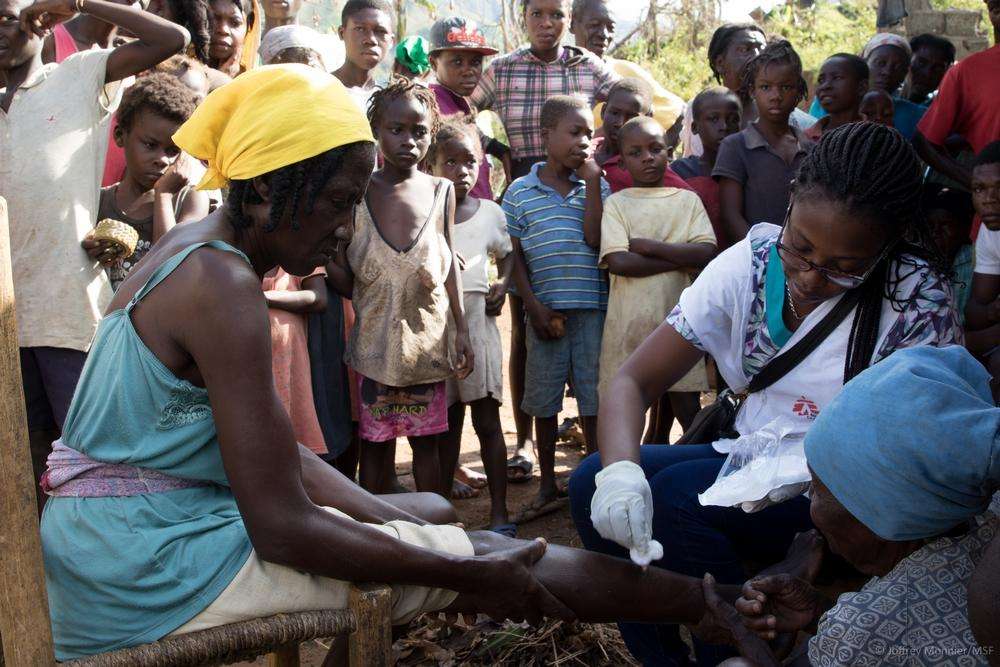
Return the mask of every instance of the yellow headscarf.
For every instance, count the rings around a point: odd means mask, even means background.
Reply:
[[[208,163],[208,170],[198,189],[216,189],[225,187],[230,180],[245,180],[318,155],[336,147],[360,141],[374,141],[369,123],[345,87],[333,76],[307,65],[287,64],[260,67],[245,73],[210,94],[173,136],[176,145],[189,154]]]

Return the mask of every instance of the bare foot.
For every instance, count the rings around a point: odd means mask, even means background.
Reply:
[[[814,581],[820,569],[825,551],[825,540],[817,529],[813,529],[796,535],[784,560],[777,564],[762,571],[756,576],[784,573],[800,578],[810,583]]]
[[[451,497],[454,499],[469,499],[477,497],[481,494],[479,491],[460,481],[455,478],[452,485]]]
[[[481,489],[486,487],[488,481],[486,475],[470,468],[464,465],[459,465],[454,476],[460,481],[474,489]]]

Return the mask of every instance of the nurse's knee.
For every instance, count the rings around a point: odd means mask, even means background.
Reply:
[[[582,460],[569,479],[568,489],[572,507],[576,508],[580,503],[586,505],[589,515],[589,503],[595,492],[595,476],[602,468],[600,455],[595,453]]]

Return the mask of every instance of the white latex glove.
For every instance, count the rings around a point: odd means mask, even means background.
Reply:
[[[602,537],[611,540],[628,549],[632,562],[644,567],[663,557],[663,549],[660,543],[652,539],[652,501],[650,487],[640,466],[630,461],[618,461],[604,468],[595,477],[596,489],[591,505],[591,518],[593,526]]]

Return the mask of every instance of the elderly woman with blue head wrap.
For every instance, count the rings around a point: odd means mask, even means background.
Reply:
[[[832,607],[806,582],[783,574],[749,581],[735,607],[746,616],[746,624],[767,640],[780,633],[818,626],[807,650],[811,665],[985,665],[997,649],[998,567],[1000,560],[997,517],[987,509],[1000,486],[1000,409],[994,405],[988,372],[961,346],[941,348],[921,347],[898,352],[854,379],[824,411],[806,437],[805,450],[812,474],[811,515],[832,551],[872,578],[860,591],[843,594]],[[744,637],[744,654],[758,664],[770,664],[759,643]],[[977,590],[969,585],[975,574]]]
[[[270,326],[260,278],[276,266],[303,277],[321,265],[343,270],[345,245],[351,241],[355,206],[363,200],[376,157],[369,124],[336,78],[302,64],[259,67],[212,93],[173,139],[184,151],[208,164],[201,188],[229,188],[226,205],[200,222],[180,225],[168,232],[125,279],[100,326],[43,483],[49,498],[41,526],[57,657],[62,661],[224,624],[289,611],[343,608],[351,581],[377,581],[393,585],[393,621],[405,622],[423,611],[482,612],[497,618],[537,621],[544,617],[697,623],[706,612],[700,581],[660,569],[645,570],[624,559],[483,532],[467,533],[452,523],[458,520],[449,503],[434,494],[399,494],[386,499],[370,495],[295,441],[290,422],[275,392],[270,355]],[[372,275],[369,280],[396,280],[401,276]],[[733,585],[724,591],[734,600],[740,591]]]

